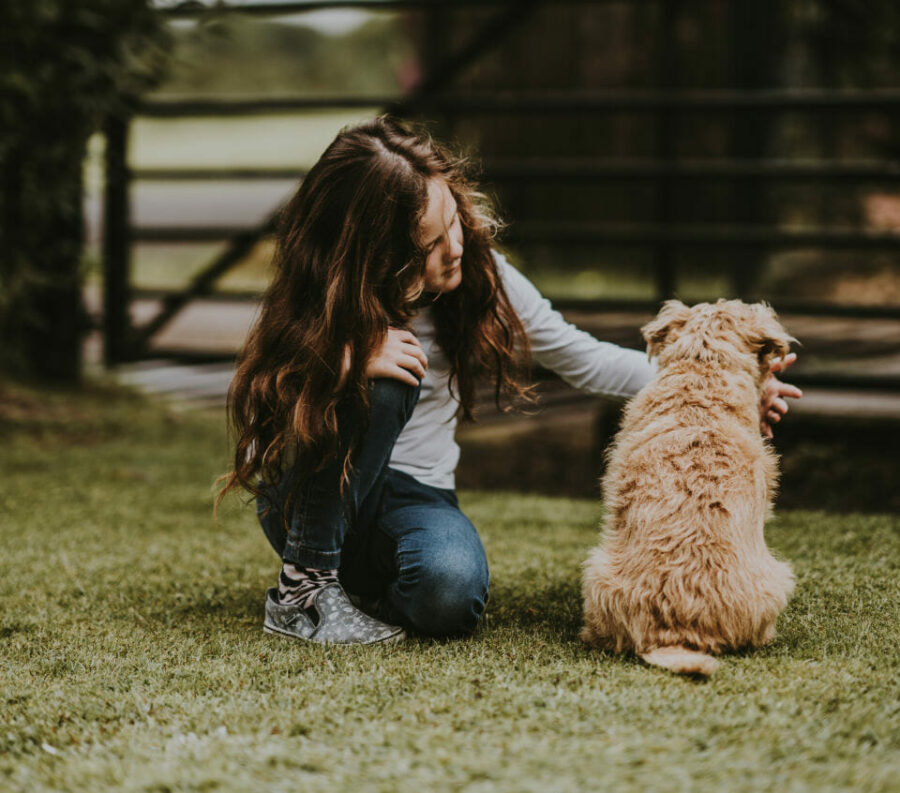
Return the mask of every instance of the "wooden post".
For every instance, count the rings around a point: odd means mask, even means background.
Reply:
[[[130,316],[130,242],[129,172],[127,162],[127,152],[129,119],[109,118],[105,125],[106,148],[105,155],[105,181],[103,241],[103,322],[104,360],[108,367],[133,357]]]

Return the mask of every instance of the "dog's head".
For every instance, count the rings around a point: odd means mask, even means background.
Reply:
[[[726,366],[753,366],[759,381],[768,373],[771,359],[788,355],[791,342],[795,341],[780,324],[773,309],[766,303],[747,304],[739,300],[720,300],[713,304],[703,303],[690,307],[677,300],[666,301],[656,318],[642,328],[648,354],[658,358],[660,368],[675,360],[688,359],[717,363]]]

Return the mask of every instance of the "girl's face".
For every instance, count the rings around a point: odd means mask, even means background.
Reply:
[[[424,278],[425,292],[440,293],[453,291],[460,285],[462,278],[461,259],[463,252],[463,231],[456,201],[446,182],[442,178],[435,177],[428,181],[428,202],[426,211],[419,224],[420,239],[426,250],[426,260]]]

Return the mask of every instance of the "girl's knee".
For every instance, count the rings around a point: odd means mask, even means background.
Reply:
[[[405,422],[410,417],[419,397],[420,386],[412,386],[394,378],[378,378],[371,381],[369,398],[371,414],[374,416],[386,413],[390,415],[399,413]]]
[[[488,599],[489,579],[486,561],[482,558],[472,558],[468,555],[458,553],[434,557],[416,571],[415,579],[411,586],[404,588],[403,607],[407,621],[417,632],[431,636],[453,636],[470,634],[475,630],[481,619]]]

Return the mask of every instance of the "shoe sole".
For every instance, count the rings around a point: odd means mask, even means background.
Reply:
[[[396,643],[407,638],[405,632],[401,630],[399,633],[391,635],[381,640],[365,642],[323,642],[308,638],[301,637],[289,632],[280,630],[265,623],[262,629],[264,633],[283,636],[301,641],[305,641],[313,643],[336,645],[372,645]]]

